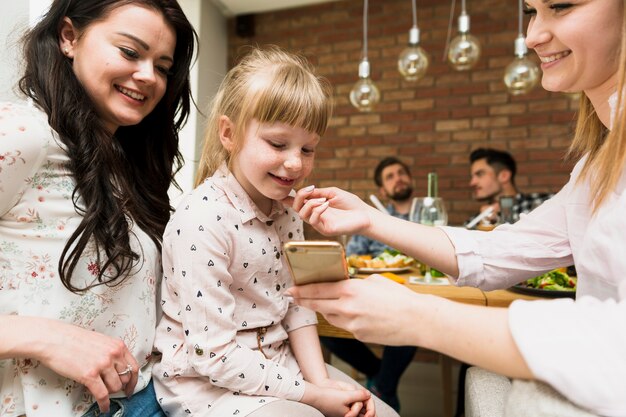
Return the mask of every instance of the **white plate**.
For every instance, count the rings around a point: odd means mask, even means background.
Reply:
[[[403,272],[411,269],[410,265],[405,267],[385,268],[357,268],[358,273],[373,273],[392,272]]]

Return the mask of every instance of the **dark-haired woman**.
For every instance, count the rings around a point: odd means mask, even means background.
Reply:
[[[178,149],[178,133],[190,109],[189,69],[195,45],[195,32],[175,0],[55,0],[46,15],[24,38],[26,70],[19,84],[21,91],[32,100],[32,106],[0,104],[0,330],[0,416],[73,416],[96,415],[100,412],[126,416],[162,416],[151,385],[152,349],[157,312],[156,290],[161,274],[160,257],[161,235],[171,212],[167,192],[181,159]]]

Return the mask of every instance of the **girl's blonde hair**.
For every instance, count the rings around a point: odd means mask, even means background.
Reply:
[[[270,123],[281,122],[323,136],[332,110],[330,85],[326,80],[316,75],[311,65],[302,57],[284,51],[275,46],[261,49],[254,48],[234,67],[227,73],[210,105],[208,124],[205,134],[204,143],[196,179],[197,186],[215,172],[225,160],[230,168],[233,158],[241,148],[245,131],[250,121],[254,119],[260,123]],[[235,149],[230,153],[222,146],[219,136],[219,120],[222,115],[227,116],[234,126]]]
[[[604,126],[598,117],[590,101],[584,93],[581,97],[575,135],[567,156],[575,160],[587,154],[587,159],[582,169],[579,181],[590,179],[590,196],[594,214],[603,203],[604,203],[611,192],[615,189],[626,163],[626,114],[623,110],[624,104],[624,89],[626,85],[626,19],[622,18],[622,36],[620,65],[618,75],[617,104],[614,110],[613,124],[610,131]],[[626,0],[624,0],[622,10],[626,10]]]

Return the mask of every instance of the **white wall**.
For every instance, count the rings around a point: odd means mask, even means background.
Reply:
[[[0,67],[0,101],[16,101],[17,97],[15,93],[14,88],[19,78],[20,71],[19,66],[20,47],[19,43],[20,35],[28,28],[29,16],[29,2],[23,1],[0,0],[1,7],[0,20],[0,48],[3,58]]]
[[[179,0],[181,6],[198,33],[200,39],[199,54],[191,72],[192,94],[199,108],[205,115],[208,103],[213,96],[227,69],[227,40],[226,19],[212,2],[200,0]],[[21,51],[19,45],[20,36],[28,27],[29,22],[35,21],[50,4],[50,0],[0,0],[0,48],[3,58],[0,67],[0,101],[14,101],[18,99],[14,93],[15,85],[21,73],[20,67]],[[187,123],[182,132],[180,145],[186,164],[177,176],[177,181],[184,192],[191,190],[200,152],[205,122],[205,118],[193,108]],[[180,193],[173,189],[170,193],[174,206]]]
[[[221,81],[227,70],[227,34],[226,19],[212,2],[200,0],[178,0],[191,23],[196,29],[199,39],[199,54],[191,72],[191,80],[193,95],[195,101],[202,115],[194,108],[185,127],[181,133],[181,151],[185,159],[185,165],[177,176],[177,182],[185,193],[193,188],[193,180],[199,160],[205,124],[208,104],[217,90]],[[178,190],[171,189],[170,194],[174,207],[181,194]]]

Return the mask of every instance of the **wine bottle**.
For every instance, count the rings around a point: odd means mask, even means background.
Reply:
[[[438,176],[436,172],[429,172],[428,175],[428,186],[427,195],[429,198],[436,199],[438,196]],[[431,213],[431,218],[428,224],[436,224],[440,218],[440,214],[437,209],[433,210],[436,206],[433,201],[430,203],[432,206],[430,210]],[[429,268],[430,277],[435,278],[445,277],[443,273],[432,267]]]
[[[433,172],[429,172],[431,173],[428,173],[428,185],[427,196],[430,197],[434,198],[438,197],[438,178],[437,173]]]

